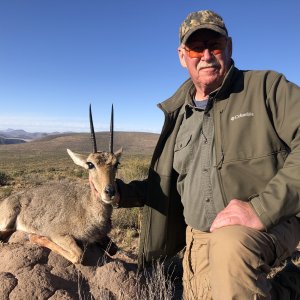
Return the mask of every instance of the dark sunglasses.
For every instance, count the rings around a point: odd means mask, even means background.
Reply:
[[[222,52],[226,47],[227,43],[227,39],[224,37],[225,38],[220,38],[215,40],[211,40],[203,42],[195,42],[188,46],[190,47],[185,46],[184,48],[190,58],[201,58],[204,56],[204,52],[207,48],[213,55],[217,55],[222,53]]]

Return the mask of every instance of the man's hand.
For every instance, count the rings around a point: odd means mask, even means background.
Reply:
[[[261,231],[265,230],[264,226],[258,217],[249,203],[236,199],[232,199],[226,208],[219,212],[212,225],[209,232],[213,232],[216,229],[227,226],[234,225],[241,225],[245,226]]]

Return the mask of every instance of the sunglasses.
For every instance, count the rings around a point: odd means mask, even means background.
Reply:
[[[225,38],[220,38],[216,40],[211,40],[203,42],[197,42],[193,43],[188,47],[184,47],[185,50],[190,58],[201,58],[204,56],[204,52],[207,48],[213,55],[217,55],[222,53],[222,52],[226,47],[227,43],[227,39]]]

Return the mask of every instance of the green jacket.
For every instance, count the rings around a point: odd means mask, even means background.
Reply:
[[[234,198],[250,201],[255,211],[267,229],[288,218],[296,215],[300,218],[300,88],[294,84],[287,81],[284,76],[272,71],[242,71],[232,66],[221,87],[218,92],[210,95],[214,100],[212,111],[214,117],[216,160],[218,177],[225,206]],[[144,204],[144,214],[140,245],[140,263],[164,256],[173,256],[185,246],[185,225],[181,200],[176,188],[177,175],[173,169],[173,158],[175,139],[183,117],[179,114],[180,108],[184,104],[185,96],[193,84],[190,78],[179,88],[173,96],[159,105],[165,114],[165,120],[163,128],[152,158],[148,179],[144,181],[134,181],[127,185],[118,180],[121,197],[120,207],[140,206]],[[186,140],[186,147],[190,139],[189,135]]]

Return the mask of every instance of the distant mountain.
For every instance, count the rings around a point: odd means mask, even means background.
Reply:
[[[0,136],[0,145],[6,144],[4,145],[12,144],[16,144],[25,143],[27,142],[21,139],[11,138],[5,138]]]
[[[2,144],[19,143],[24,143],[24,142],[38,139],[53,135],[55,135],[59,134],[58,132],[48,133],[41,132],[37,132],[31,133],[21,129],[16,130],[12,129],[8,129],[4,130],[0,130],[0,137],[2,140]],[[12,140],[16,141],[14,142],[10,141]],[[1,140],[0,143],[1,145]]]

